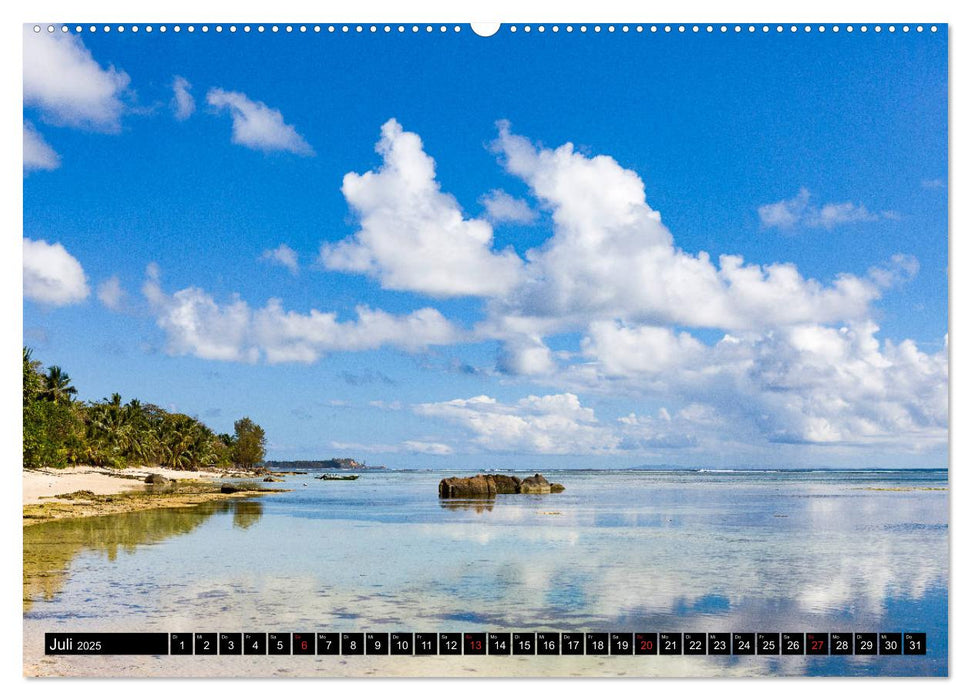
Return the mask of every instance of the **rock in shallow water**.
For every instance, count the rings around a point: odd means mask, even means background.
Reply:
[[[451,477],[442,480],[439,485],[439,497],[446,498],[490,497],[500,493],[518,493],[519,478],[502,475],[486,475],[480,474],[472,477]]]
[[[541,474],[539,474],[523,479],[520,484],[520,493],[529,494],[542,494],[551,492],[550,484]]]
[[[527,494],[558,493],[563,491],[564,487],[559,484],[552,484],[539,474],[522,480],[514,476],[490,474],[481,474],[470,477],[451,477],[442,480],[439,485],[439,497],[444,498],[489,498],[499,494]]]

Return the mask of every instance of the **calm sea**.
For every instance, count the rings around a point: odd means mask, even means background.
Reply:
[[[549,479],[566,485],[565,493],[545,496],[500,495],[493,501],[439,501],[437,481],[458,471],[368,471],[352,482],[314,480],[313,475],[287,477],[289,492],[243,502],[57,522],[25,529],[25,624],[36,630],[225,631],[423,631],[926,632],[929,653],[924,657],[703,657],[696,663],[762,675],[947,675],[948,499],[946,471],[543,471]]]

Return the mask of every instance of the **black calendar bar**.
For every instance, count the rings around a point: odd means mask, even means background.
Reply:
[[[181,632],[177,633],[45,633],[45,655],[301,655],[312,656],[345,655],[377,656],[484,655],[495,656],[550,655],[631,656],[688,655],[839,655],[894,656],[927,655],[927,638],[924,632],[784,632],[464,632],[435,633],[431,632],[296,632],[292,633],[266,632]]]
[[[45,655],[169,655],[169,634],[165,633],[45,633]]]

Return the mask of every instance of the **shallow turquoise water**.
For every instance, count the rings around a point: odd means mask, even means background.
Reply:
[[[287,477],[292,492],[258,499],[261,505],[199,509],[196,522],[163,539],[116,550],[109,543],[123,515],[94,519],[78,548],[52,598],[36,600],[24,617],[51,629],[108,629],[186,631],[483,631],[487,630],[628,631],[927,632],[927,657],[815,657],[769,662],[768,673],[859,675],[942,675],[947,673],[948,493],[946,471],[829,472],[567,471],[543,473],[566,486],[565,493],[541,496],[501,495],[491,502],[447,502],[437,499],[437,481],[456,472],[406,471],[366,472],[355,482],[316,481],[310,475]],[[726,658],[715,663],[746,663],[746,659]],[[57,525],[45,537],[58,538]]]

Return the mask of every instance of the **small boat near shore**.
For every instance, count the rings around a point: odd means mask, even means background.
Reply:
[[[314,478],[318,480],[348,481],[352,481],[358,479],[360,475],[354,474],[345,475],[331,474],[323,474]]]

